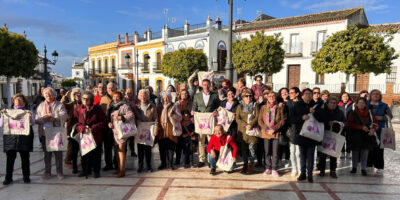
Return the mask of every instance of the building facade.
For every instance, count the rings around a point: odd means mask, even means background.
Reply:
[[[118,42],[112,42],[110,43],[102,44],[97,46],[89,47],[89,69],[88,74],[91,80],[91,85],[94,86],[98,85],[100,83],[106,84],[110,82],[116,82],[116,71],[118,64]]]

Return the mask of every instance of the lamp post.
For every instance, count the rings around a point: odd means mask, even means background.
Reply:
[[[138,96],[139,89],[140,91],[139,84],[139,54],[137,49],[136,51],[136,55],[135,53],[136,57],[136,93]],[[150,59],[150,56],[146,54],[144,57],[144,59]]]
[[[47,52],[46,45],[44,45],[44,58],[40,63],[44,64],[44,78],[45,82],[44,86],[47,87],[48,81],[48,77],[49,79],[47,72],[47,66],[48,64],[55,65],[57,61],[58,57],[58,54],[56,50],[54,50],[52,54],[53,58],[53,60],[51,60],[47,59]]]
[[[128,53],[125,55],[125,59],[127,60],[127,67],[129,70],[130,66],[130,58],[131,58],[129,54]],[[126,89],[125,87],[124,89]],[[119,83],[118,82],[118,84],[119,84]]]
[[[233,8],[233,0],[228,0],[229,6],[229,30],[228,28],[229,33],[228,44],[228,60],[227,65],[225,69],[226,69],[226,78],[233,81],[233,74],[232,57],[232,35],[233,37],[232,28]]]

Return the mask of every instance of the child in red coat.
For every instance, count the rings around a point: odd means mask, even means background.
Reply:
[[[228,136],[221,125],[216,125],[214,129],[214,135],[211,136],[207,149],[211,169],[210,174],[214,175],[216,171],[216,164],[218,160],[219,156],[220,148],[225,145],[226,145],[227,141],[229,147],[232,148],[232,154],[233,160],[235,163],[236,159],[237,146],[232,137],[229,137],[229,141],[228,141],[227,140]]]

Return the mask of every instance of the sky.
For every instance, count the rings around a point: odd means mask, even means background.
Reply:
[[[80,62],[88,53],[88,47],[115,41],[119,33],[122,37],[127,31],[130,36],[136,30],[142,35],[145,30],[150,29],[154,32],[159,32],[166,23],[171,27],[182,27],[187,19],[191,24],[205,23],[208,16],[215,20],[219,15],[224,25],[228,25],[229,9],[228,0],[0,0],[0,23],[7,23],[9,31],[21,33],[25,30],[29,40],[33,41],[42,55],[44,44],[50,53],[55,50],[60,54],[56,66],[52,66],[53,70],[65,77],[71,77],[71,66],[74,61]],[[294,16],[340,9],[363,6],[370,24],[389,23],[400,22],[400,0],[395,0],[234,0],[233,19],[243,19],[250,22],[261,13],[269,15],[277,18]]]

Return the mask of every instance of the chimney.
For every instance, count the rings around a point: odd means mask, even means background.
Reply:
[[[138,42],[139,35],[137,31],[135,31],[134,34],[134,43],[137,44]]]
[[[168,28],[169,30],[168,25],[165,25],[162,30],[162,32],[164,40],[166,40],[168,37]]]
[[[207,27],[211,27],[212,23],[212,20],[209,14],[206,22],[207,26]]]
[[[145,31],[143,35],[146,40],[147,40],[147,31]]]
[[[217,26],[217,29],[220,30],[222,29],[222,22],[219,16],[218,16],[215,22]]]
[[[125,44],[129,43],[128,42],[128,33],[126,33],[125,36]]]
[[[186,21],[184,25],[184,34],[187,35],[189,34],[190,28],[190,23],[189,25],[187,18]]]
[[[147,36],[148,40],[148,41],[152,40],[152,31],[150,29],[147,31],[148,37]]]
[[[120,43],[120,34],[118,34],[117,41],[118,46]]]

